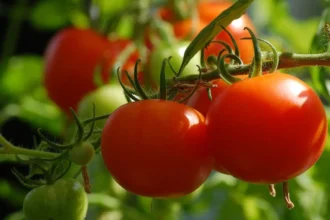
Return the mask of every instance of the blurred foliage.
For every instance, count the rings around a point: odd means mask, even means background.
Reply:
[[[277,197],[273,198],[269,195],[267,186],[248,184],[237,180],[230,176],[213,173],[204,185],[194,193],[184,198],[172,200],[162,200],[140,197],[130,194],[120,187],[111,177],[104,166],[101,156],[99,154],[88,167],[91,178],[92,192],[89,196],[89,209],[87,219],[123,219],[127,220],[144,219],[178,219],[189,220],[218,219],[277,220],[281,219],[290,220],[325,220],[330,218],[330,177],[329,173],[330,149],[330,141],[328,140],[326,148],[321,158],[312,169],[300,176],[290,181],[291,197],[295,203],[295,207],[292,211],[287,209],[283,200],[280,185],[276,186],[278,193]],[[14,116],[28,122],[35,128],[41,127],[53,135],[58,136],[62,134],[66,118],[56,105],[50,101],[42,83],[43,57],[34,55],[14,55],[7,51],[0,62],[0,128],[9,119]],[[69,25],[81,27],[95,26],[104,32],[111,30],[117,32],[121,36],[128,37],[134,35],[134,18],[129,14],[133,4],[149,4],[147,0],[139,1],[120,0],[116,1],[100,0],[40,0],[31,6],[19,7],[20,10],[29,11],[23,15],[37,30],[57,30]],[[278,50],[299,52],[303,53],[329,51],[327,43],[329,36],[322,29],[324,22],[330,20],[328,8],[322,16],[298,21],[290,15],[288,8],[288,1],[282,0],[256,0],[249,11],[260,33],[261,37],[270,41],[276,46]],[[330,77],[329,68],[314,67],[294,69],[292,73],[310,73],[306,79],[322,97],[326,104],[330,104]],[[19,185],[1,177],[0,182],[0,198],[7,201],[14,207],[21,210],[21,205],[27,190],[23,189]],[[8,33],[12,35],[4,43],[4,49],[10,47],[10,39],[16,39],[15,32],[9,27],[16,24],[9,21]],[[22,211],[18,211],[5,218],[5,220],[23,219]],[[1,156],[0,163],[16,160],[11,156]],[[10,17],[16,19],[17,13]],[[329,114],[329,107],[325,106]],[[157,4],[162,1],[155,1]]]

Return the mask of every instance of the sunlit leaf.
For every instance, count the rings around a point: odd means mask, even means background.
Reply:
[[[65,10],[61,1],[55,0],[45,0],[41,1],[38,1],[38,2],[32,9],[30,13],[30,20],[33,26],[34,25],[36,28],[41,29],[56,29],[61,27],[65,25],[68,21],[68,10]]]
[[[330,47],[329,45],[330,39],[330,33],[325,30],[325,24],[330,21],[330,8],[325,8],[321,17],[317,31],[314,36],[310,49],[313,53],[321,53],[327,51],[329,51]],[[330,77],[330,73],[328,68],[322,67],[311,67],[311,74],[310,74],[312,81],[314,87],[319,94],[330,103],[330,94],[329,89],[327,85],[328,82],[329,84]]]

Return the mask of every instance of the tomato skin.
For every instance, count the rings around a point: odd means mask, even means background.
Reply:
[[[85,95],[98,87],[94,84],[94,71],[97,65],[101,65],[101,77],[104,82],[108,82],[109,78],[109,71],[118,53],[130,43],[130,41],[125,39],[119,39],[111,41],[104,37],[89,29],[85,29],[67,28],[57,33],[50,41],[45,52],[45,70],[44,83],[50,98],[65,112],[70,115],[69,107],[72,107],[75,111],[79,102],[83,97]]]
[[[52,185],[47,185],[41,186],[30,191],[26,196],[23,203],[23,208],[25,219],[30,220],[43,220],[47,219],[58,220],[80,220],[85,218],[87,211],[88,205],[87,200],[87,196],[82,185],[76,180],[72,179],[60,179]]]
[[[215,159],[215,168],[224,169],[234,177],[248,182],[269,184],[286,181],[299,175],[311,167],[318,159],[322,153],[327,135],[327,122],[324,108],[319,98],[313,90],[302,81],[292,76],[281,73],[274,73],[244,80],[233,84],[229,87],[217,98],[212,103],[206,117],[208,137],[208,145]]]
[[[178,197],[186,195],[197,189],[207,178],[212,170],[213,164],[212,158],[206,146],[206,133],[204,118],[199,112],[187,106],[172,101],[156,100],[153,99],[129,103],[120,107],[112,113],[104,127],[101,139],[101,149],[103,158],[107,168],[117,182],[124,188],[129,191],[138,195],[157,198],[161,198]]]
[[[190,97],[187,103],[187,105],[197,110],[201,113],[206,117],[209,108],[212,102],[209,98],[208,96],[206,87],[202,87],[197,89],[195,93]],[[216,79],[209,82],[216,86],[211,88],[212,100],[213,100],[221,94],[224,90],[230,86],[230,85],[223,80],[221,79]],[[243,79],[247,78],[249,76],[247,75],[239,75],[235,77],[237,77]]]
[[[180,39],[185,39],[190,33],[192,38],[194,37],[215,18],[223,11],[228,8],[233,4],[227,1],[206,1],[204,2],[199,2],[197,6],[197,10],[199,14],[200,19],[197,25],[197,27],[193,27],[193,22],[191,19],[179,20],[175,20],[174,15],[169,8],[163,8],[159,10],[159,14],[164,20],[172,23],[175,35]],[[238,47],[240,51],[240,57],[244,63],[249,63],[252,61],[254,54],[253,45],[251,40],[239,40],[245,37],[250,37],[249,33],[243,28],[246,27],[250,27],[255,33],[256,29],[252,21],[248,15],[244,14],[239,18],[235,20],[229,25],[226,28],[234,37],[237,43]],[[224,48],[221,44],[215,43],[211,43],[205,51],[205,56],[216,55]],[[228,43],[234,48],[229,35],[225,31],[221,31],[213,40],[222,40]],[[191,33],[192,30],[195,30],[195,32]]]

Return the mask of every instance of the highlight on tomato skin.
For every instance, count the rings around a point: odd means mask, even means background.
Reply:
[[[206,116],[206,123],[208,135],[208,145],[215,159],[215,169],[225,168],[232,176],[247,182],[269,184],[283,182],[300,175],[311,167],[320,157],[323,151],[327,135],[327,120],[324,108],[317,94],[304,82],[293,76],[281,73],[274,73],[243,80],[233,84],[214,100]]]
[[[126,104],[120,107],[112,113],[105,125],[101,139],[101,151],[106,166],[113,177],[122,187],[131,192],[138,195],[157,198],[168,198],[184,196],[192,192],[202,185],[209,175],[213,166],[213,161],[209,151],[206,145],[206,128],[204,118],[199,112],[194,109],[176,102],[150,99]]]

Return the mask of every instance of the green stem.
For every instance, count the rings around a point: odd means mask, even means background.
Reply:
[[[49,158],[53,158],[59,155],[60,154],[54,153],[41,151],[30,149],[28,149],[17,147],[13,145],[9,142],[0,134],[0,145],[4,146],[1,148],[0,149],[0,154],[13,154],[29,156],[34,157]]]
[[[293,68],[307,66],[330,66],[330,52],[327,52],[319,54],[299,54],[288,52],[279,52],[278,55],[279,58],[278,69]],[[245,65],[228,65],[227,71],[232,75],[237,75],[250,73],[249,72],[251,68],[251,64],[247,64]],[[178,82],[193,82],[199,79],[199,75],[191,75],[187,76],[178,77],[175,81],[172,79],[167,79],[168,86],[172,85]],[[274,64],[274,60],[267,60],[267,59],[272,59],[274,53],[270,52],[265,52],[267,53],[263,53],[263,57],[267,58],[263,63],[262,68],[262,72],[271,70]],[[217,69],[216,69],[202,75],[202,80],[209,81],[220,77]]]
[[[256,37],[252,30],[247,27],[245,27],[244,30],[248,30],[251,36],[251,39],[253,43],[254,51],[253,65],[252,72],[250,72],[249,77],[252,77],[261,76],[263,71],[262,70],[262,53]]]
[[[96,120],[95,121],[106,119],[112,114],[105,114],[107,115],[102,115],[94,118],[88,119],[87,119],[84,121],[82,121],[82,125],[84,126],[94,121],[92,120]]]
[[[12,55],[15,50],[20,29],[21,24],[25,14],[26,4],[27,6],[27,0],[20,0],[12,9],[10,13],[10,19],[6,32],[5,39],[3,42],[3,49],[0,56],[1,60],[5,61]]]
[[[219,76],[220,74],[221,78],[229,84],[231,84],[235,82],[240,81],[240,79],[229,74],[225,67],[225,60],[226,58],[230,58],[235,61],[241,65],[243,63],[239,57],[233,54],[227,54],[223,56],[222,56],[219,61],[218,64]]]

